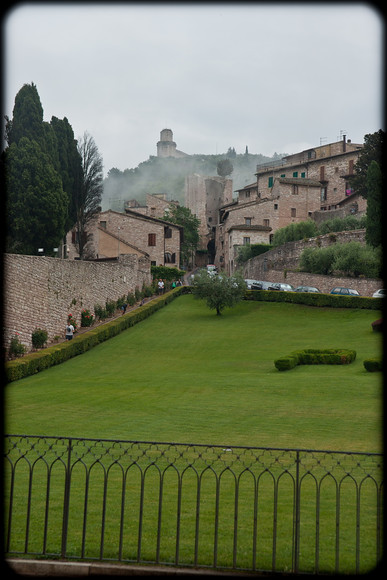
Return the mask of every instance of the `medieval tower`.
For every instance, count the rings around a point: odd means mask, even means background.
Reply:
[[[173,140],[173,133],[171,129],[163,129],[160,133],[160,140],[157,144],[157,156],[165,158],[165,157],[169,157],[180,158],[188,155],[176,149],[176,144]]]

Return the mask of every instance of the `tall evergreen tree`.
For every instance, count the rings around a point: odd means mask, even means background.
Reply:
[[[375,161],[372,161],[369,166],[367,173],[367,202],[366,225],[366,243],[374,247],[381,246],[382,240],[382,173],[379,164]]]
[[[385,142],[385,133],[382,129],[372,134],[366,134],[364,137],[364,145],[355,164],[355,172],[353,176],[349,177],[349,181],[356,193],[360,193],[364,199],[368,199],[367,180],[367,171],[372,161],[376,161],[381,167],[382,163],[382,157],[384,152]]]

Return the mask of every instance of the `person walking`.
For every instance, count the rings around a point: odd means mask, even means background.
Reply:
[[[65,336],[66,340],[70,340],[73,338],[74,330],[74,326],[69,322],[66,327],[65,334]]]

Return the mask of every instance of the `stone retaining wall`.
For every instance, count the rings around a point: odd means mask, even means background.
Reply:
[[[275,282],[288,283],[295,287],[302,285],[317,287],[322,292],[330,292],[334,286],[350,287],[357,290],[363,296],[371,296],[378,289],[383,287],[383,281],[379,279],[327,276],[296,271],[299,265],[299,261],[302,253],[306,248],[326,247],[335,243],[346,243],[353,241],[365,244],[365,229],[340,232],[288,243],[251,259],[247,262],[244,268],[244,278]]]
[[[69,312],[73,315],[79,326],[81,321],[81,311],[88,308],[94,315],[94,305],[98,304],[104,307],[107,300],[115,300],[135,290],[151,283],[150,260],[134,255],[121,255],[119,261],[93,262],[24,255],[4,254],[4,272],[3,345],[7,347],[12,337],[18,332],[20,342],[30,349],[32,332],[38,328],[48,331],[48,341],[57,336],[63,336]]]

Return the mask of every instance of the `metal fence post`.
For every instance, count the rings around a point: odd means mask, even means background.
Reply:
[[[67,534],[68,530],[69,510],[70,499],[71,467],[71,461],[72,439],[68,439],[67,460],[67,465],[65,475],[64,501],[63,506],[62,534],[61,551],[61,557],[65,557],[66,553],[67,545]]]
[[[298,573],[299,569],[299,551],[300,529],[300,477],[299,470],[300,462],[299,449],[296,452],[296,469],[295,492],[295,511],[294,534],[294,544],[293,567],[293,572]]]

